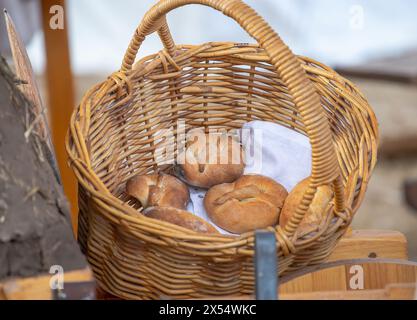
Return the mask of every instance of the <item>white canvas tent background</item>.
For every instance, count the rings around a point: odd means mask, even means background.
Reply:
[[[362,62],[368,59],[400,54],[405,51],[417,48],[417,1],[412,0],[390,1],[367,0],[245,0],[268,21],[295,53],[309,56],[330,65],[349,65]],[[134,31],[146,11],[156,0],[67,0],[67,11],[73,71],[77,74],[108,74],[118,69],[125,51]],[[168,15],[168,21],[176,43],[196,44],[210,41],[222,41],[255,42],[234,21],[207,7],[193,5],[176,10]],[[36,72],[41,73],[44,67],[44,60],[42,36],[38,33],[29,46],[29,53]],[[139,57],[161,50],[161,44],[157,36],[149,36],[140,50]]]

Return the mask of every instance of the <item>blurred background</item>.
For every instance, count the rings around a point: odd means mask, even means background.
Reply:
[[[357,229],[388,229],[400,231],[408,237],[410,258],[417,261],[417,53],[417,0],[382,0],[245,0],[269,22],[296,54],[305,55],[329,65],[356,83],[368,99],[374,109],[380,124],[381,140],[379,161],[371,181],[365,201],[354,220],[353,227]],[[8,9],[25,42],[40,86],[44,101],[49,107],[52,133],[65,183],[65,189],[75,210],[75,181],[65,162],[64,139],[73,105],[78,104],[85,91],[119,68],[125,51],[136,27],[147,10],[156,0],[54,0],[0,0],[0,6]],[[233,21],[209,8],[198,6],[188,6],[169,14],[168,21],[176,43],[188,44],[216,41],[254,42]],[[142,56],[161,50],[161,45],[157,36],[149,36],[138,54]],[[10,56],[5,28],[1,23],[1,54],[6,57]],[[61,12],[65,18],[62,30],[59,25]]]

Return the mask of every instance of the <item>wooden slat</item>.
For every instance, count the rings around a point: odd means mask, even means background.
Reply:
[[[328,261],[358,259],[374,257],[374,258],[407,259],[407,242],[405,236],[399,232],[386,230],[354,230],[349,232],[341,239]],[[293,280],[281,288],[281,293],[299,293],[317,291],[346,290],[346,272],[342,266],[333,270],[327,270],[312,274],[308,274]]]
[[[284,294],[280,296],[280,300],[415,300],[415,293],[417,289],[416,285],[412,284],[397,284],[395,285],[389,285],[386,289],[369,290],[347,291],[310,292],[306,293]]]
[[[42,0],[42,18],[45,42],[46,58],[46,65],[49,113],[51,118],[51,126],[53,142],[59,167],[61,173],[64,190],[71,204],[73,230],[77,230],[77,203],[76,180],[72,172],[67,164],[67,156],[64,143],[72,111],[74,107],[74,94],[73,81],[70,62],[70,58],[68,36],[67,32],[68,28],[68,24],[65,18],[65,26],[63,30],[59,29],[54,30],[50,28],[50,20],[52,16],[50,13],[51,6],[58,5],[65,7],[65,0]]]
[[[386,259],[363,259],[359,260],[351,260],[347,262],[342,261],[329,263],[324,265],[315,267],[320,269],[309,273],[307,269],[315,269],[308,267],[304,274],[300,272],[301,276],[287,281],[281,284],[279,292],[279,299],[286,300],[304,300],[308,299],[327,300],[361,300],[365,299],[369,300],[390,299],[416,299],[417,279],[417,264],[412,262]],[[352,265],[358,265],[362,267],[364,271],[364,289],[353,290],[349,288],[349,281],[350,277],[348,271]],[[250,295],[240,296],[206,297],[203,299],[230,300],[253,300],[254,296]],[[300,291],[300,284],[305,283],[305,279],[313,279],[323,282],[313,282],[310,286],[310,290],[307,285],[304,287],[305,291]],[[345,276],[345,281],[340,280]],[[333,275],[329,277],[326,275]]]
[[[357,288],[350,286],[350,280],[359,273],[354,269],[352,269],[353,266],[362,268],[364,289],[372,290],[383,289],[390,284],[403,283],[413,283],[417,282],[416,274],[417,264],[409,261],[392,259],[356,259],[352,260],[335,261],[316,266],[306,268],[288,276],[283,277],[281,280],[280,293],[301,293],[301,291],[293,289],[301,287],[299,283],[296,287],[293,282],[305,281],[306,277],[310,276],[312,280],[311,292],[317,292],[356,290]],[[305,287],[302,293],[308,292],[308,288]]]
[[[403,234],[397,231],[383,230],[353,230],[353,231],[341,239],[328,261],[344,260],[349,259],[374,258],[408,259],[407,244],[407,240]]]
[[[346,275],[344,266],[340,266],[335,268],[323,271],[312,273],[307,274],[281,285],[280,290],[280,294],[287,293],[300,293],[320,291],[346,290]]]
[[[386,288],[387,294],[389,299],[395,300],[399,299],[400,300],[417,300],[417,285],[415,284],[392,284],[394,285],[390,285]]]
[[[318,292],[296,293],[290,293],[282,294],[280,297],[281,300],[383,300],[388,299],[387,291],[383,290],[365,290],[361,291],[340,291]]]
[[[283,293],[296,293],[311,292],[315,291],[312,289],[314,288],[313,275],[309,273],[286,283],[280,287],[280,294]]]
[[[313,287],[313,291],[324,291],[343,290],[347,289],[345,273],[345,266],[340,266],[327,270],[324,272],[317,272],[312,274]]]
[[[7,300],[52,300],[52,294],[50,284],[51,275],[42,276],[31,278],[10,280],[0,285],[0,299]],[[94,279],[91,271],[88,267],[87,269],[65,273],[64,278],[65,283],[75,282],[90,281]]]
[[[364,271],[365,289],[378,289],[385,288],[388,284],[403,283],[412,283],[416,282],[415,272],[416,268],[415,266],[402,265],[398,264],[364,264],[363,267]]]
[[[386,289],[370,290],[344,291],[330,291],[326,292],[322,291],[317,292],[295,293],[281,293],[279,297],[280,300],[415,300],[417,287],[415,284],[398,284],[394,285],[389,285]],[[254,296],[227,296],[225,297],[216,298],[215,300],[254,300]]]

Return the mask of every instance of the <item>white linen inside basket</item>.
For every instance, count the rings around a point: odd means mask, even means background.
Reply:
[[[260,174],[269,177],[273,179],[282,185],[290,192],[295,186],[299,182],[311,174],[311,146],[308,137],[284,126],[274,123],[263,121],[253,121],[245,124],[240,131],[241,142],[245,152],[246,164],[244,174]],[[187,210],[213,224],[221,234],[233,235],[212,223],[204,208],[204,197],[207,190],[190,187],[190,200]]]

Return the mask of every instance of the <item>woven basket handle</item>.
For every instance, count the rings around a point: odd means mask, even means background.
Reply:
[[[211,7],[234,19],[238,24],[252,36],[267,53],[279,76],[287,87],[300,114],[310,140],[312,148],[312,170],[310,184],[301,202],[284,229],[287,236],[292,236],[306,213],[313,198],[318,186],[332,183],[335,193],[335,204],[334,209],[336,213],[344,213],[345,209],[344,192],[340,173],[340,169],[332,139],[329,123],[321,107],[320,98],[298,59],[284,43],[276,32],[250,7],[240,0],[161,0],[147,12],[136,31],[123,60],[121,71],[127,72],[131,70],[140,46],[148,34],[157,31],[169,53],[173,54],[176,49],[165,18],[166,14],[175,9],[190,4],[199,4]]]

